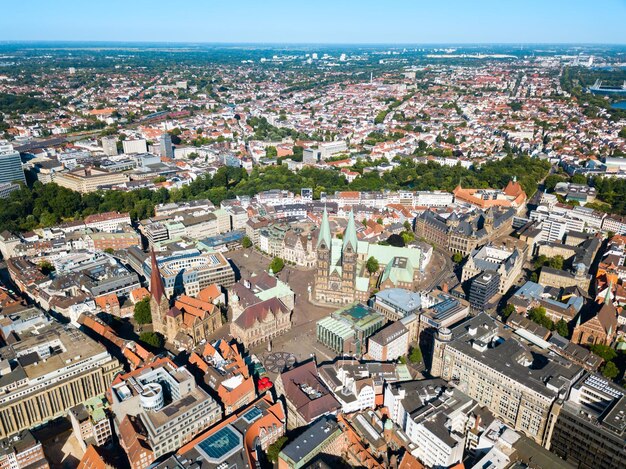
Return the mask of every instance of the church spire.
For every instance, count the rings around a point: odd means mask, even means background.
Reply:
[[[155,299],[158,304],[165,295],[165,291],[162,279],[158,265],[155,253],[153,247],[151,250],[151,275],[150,284],[151,296]]]
[[[356,229],[353,210],[351,210],[349,215],[347,227],[344,234],[343,239],[343,251],[350,245],[353,251],[356,252],[357,250],[357,238]]]
[[[318,249],[323,242],[326,248],[329,249],[331,245],[331,241],[330,226],[327,211],[325,206],[324,210],[320,228],[320,232],[318,238],[317,245]]]
[[[611,280],[608,286],[606,295],[604,300],[604,304],[611,304],[611,294],[613,286],[613,284],[612,280]]]

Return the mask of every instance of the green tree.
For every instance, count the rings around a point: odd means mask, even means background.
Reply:
[[[402,237],[405,244],[405,245],[415,240],[415,235],[413,231],[404,231],[400,233],[401,237]]]
[[[610,362],[605,363],[601,370],[602,374],[608,379],[612,379],[616,378],[619,374],[619,370],[617,366],[612,361],[608,361]]]
[[[40,270],[44,275],[48,275],[53,272],[55,271],[55,269],[54,265],[50,262],[46,260],[42,260],[44,261],[39,262],[38,266]]]
[[[548,266],[554,269],[562,270],[563,268],[564,263],[564,259],[561,255],[557,255],[551,258],[550,258],[548,262]]]
[[[152,319],[150,305],[150,300],[148,296],[135,304],[133,317],[138,324],[148,324],[152,323]]]
[[[626,127],[621,127],[623,128],[619,131],[618,136],[624,139],[626,139]]]
[[[536,272],[532,272],[529,279],[532,282],[537,283],[538,281],[538,273]]]
[[[247,248],[246,249],[251,247],[253,243],[252,242],[248,236],[244,236],[242,239],[242,244],[243,248]]]
[[[556,332],[561,336],[565,338],[569,337],[569,331],[568,324],[562,317],[560,320],[556,322],[555,327]]]
[[[453,259],[452,257],[454,263],[459,264],[463,261],[463,256],[462,254],[457,252],[453,255]]]
[[[516,311],[515,307],[511,304],[507,304],[503,309],[502,312],[502,316],[504,320],[508,319],[512,314],[516,312]]]
[[[266,147],[266,157],[270,158],[274,158],[277,157],[277,148],[273,146],[270,146]]]
[[[422,360],[422,355],[421,350],[417,347],[412,347],[409,354],[409,361],[414,364],[420,363]]]
[[[605,362],[609,362],[618,356],[615,350],[609,346],[601,344],[595,344],[590,347],[591,352],[602,358]]]
[[[377,259],[372,256],[367,260],[366,264],[366,268],[370,275],[378,271],[379,269],[379,263]]]
[[[158,349],[162,348],[165,342],[163,337],[161,334],[153,332],[145,332],[141,333],[138,340],[154,348]]]
[[[284,261],[283,259],[279,257],[274,257],[269,266],[269,270],[270,268],[274,274],[276,274],[283,270],[284,266]]]
[[[535,307],[530,310],[528,314],[528,318],[534,322],[550,330],[554,330],[554,325],[553,321],[549,319],[546,315],[546,309],[543,307]]]
[[[267,456],[270,462],[278,462],[278,457],[280,452],[287,442],[288,438],[286,436],[282,436],[269,446],[267,450]]]

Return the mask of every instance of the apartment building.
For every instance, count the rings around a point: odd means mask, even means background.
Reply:
[[[0,440],[0,469],[49,469],[49,465],[44,453],[42,445],[33,435],[29,430],[24,430],[11,437]]]

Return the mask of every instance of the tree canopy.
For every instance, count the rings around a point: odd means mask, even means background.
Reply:
[[[148,296],[135,304],[133,317],[138,324],[152,324],[152,319],[150,305],[150,300]]]
[[[377,259],[372,256],[367,260],[366,264],[366,268],[370,275],[378,271],[379,269],[379,263]]]
[[[283,259],[279,257],[275,257],[271,262],[269,266],[269,269],[275,274],[276,274],[283,270],[284,266],[284,261]]]
[[[115,211],[129,212],[132,219],[143,219],[153,215],[156,204],[207,198],[217,205],[226,199],[244,195],[251,196],[263,191],[274,189],[285,189],[298,194],[302,188],[313,188],[314,197],[319,198],[321,192],[331,193],[342,190],[372,191],[385,189],[394,190],[453,190],[462,179],[463,185],[480,188],[505,186],[513,175],[517,175],[520,183],[529,196],[535,192],[539,181],[547,175],[550,163],[525,156],[508,156],[499,161],[488,162],[476,169],[467,169],[460,166],[450,167],[430,162],[424,164],[409,158],[402,159],[397,167],[383,174],[375,172],[366,172],[349,183],[343,174],[335,170],[307,167],[293,173],[284,165],[261,167],[255,166],[249,175],[243,168],[222,166],[213,176],[206,174],[198,177],[188,185],[181,188],[150,190],[146,188],[129,191],[99,191],[83,194],[61,187],[53,183],[45,184],[35,182],[32,188],[24,187],[11,193],[0,207],[0,230],[28,231],[38,227],[52,226],[60,222],[77,219],[96,213]],[[364,168],[379,163],[375,161],[359,159],[353,167],[355,171],[362,173]],[[623,180],[623,208],[626,214],[626,180]]]
[[[142,332],[139,337],[140,341],[154,348],[158,349],[162,348],[165,342],[163,337],[161,334],[153,332]]]

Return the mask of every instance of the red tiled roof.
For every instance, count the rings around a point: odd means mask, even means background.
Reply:
[[[256,321],[263,321],[270,312],[274,314],[280,311],[288,315],[289,311],[282,301],[275,297],[274,297],[250,306],[244,310],[235,322],[241,327],[245,329],[249,329],[254,325]]]

